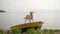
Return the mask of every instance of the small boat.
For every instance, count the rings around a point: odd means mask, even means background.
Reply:
[[[38,22],[34,22],[23,24],[12,26],[11,29],[16,28],[18,28],[22,30],[22,32],[26,32],[27,29],[34,28],[35,30],[39,27],[41,30],[41,27],[44,22],[40,21]]]

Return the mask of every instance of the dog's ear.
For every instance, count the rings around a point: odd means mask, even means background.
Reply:
[[[0,10],[1,14],[2,13],[6,12],[4,10]]]
[[[31,12],[29,13],[33,13],[35,12]]]

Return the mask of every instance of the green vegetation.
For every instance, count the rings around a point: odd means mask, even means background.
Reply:
[[[35,29],[35,34],[41,34],[41,32],[39,28],[36,30]]]
[[[0,34],[3,34],[3,32],[4,31],[0,30]]]
[[[35,34],[35,32],[34,28],[29,29],[27,30],[27,34]]]
[[[0,34],[6,34],[6,31],[0,30]]]
[[[32,28],[27,30],[27,34],[41,34],[39,27],[36,31],[34,28]]]
[[[47,34],[47,29],[44,29],[42,32],[42,34]]]
[[[59,32],[60,30],[55,30],[55,32]]]
[[[48,32],[48,34],[54,34],[54,30],[53,29],[49,29]]]
[[[57,34],[60,34],[60,30],[53,30],[53,29],[44,29],[44,30],[41,30],[39,28],[35,30],[34,28],[29,29],[26,31],[27,34],[54,34],[54,32],[58,32]],[[16,28],[9,30],[9,31],[11,34],[23,34],[21,33],[22,32],[21,29]],[[0,30],[0,34],[7,34],[8,31],[5,31],[5,30]],[[10,32],[11,31],[11,32]]]
[[[21,34],[21,30],[17,28],[15,28],[11,30],[12,32],[12,34]]]

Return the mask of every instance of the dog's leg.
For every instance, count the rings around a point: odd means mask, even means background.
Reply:
[[[25,24],[27,20],[25,18]]]
[[[33,22],[34,22],[33,18],[32,21]]]
[[[31,20],[29,20],[29,23],[31,23]]]

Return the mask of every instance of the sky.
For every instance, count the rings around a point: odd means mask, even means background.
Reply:
[[[42,29],[45,28],[50,29],[48,28],[56,29],[60,29],[59,25],[60,27],[60,0],[0,0],[0,10],[3,10],[7,12],[3,13],[0,13],[0,29],[8,29],[12,26],[14,25],[23,24],[24,23],[24,19],[23,19],[26,14],[28,14],[32,9],[35,13],[34,14],[34,21],[43,21],[44,23],[42,27]]]

